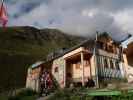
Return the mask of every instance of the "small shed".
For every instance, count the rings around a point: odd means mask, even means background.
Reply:
[[[40,80],[39,79],[41,72],[42,68],[44,68],[44,62],[43,61],[39,61],[35,63],[30,66],[27,73],[26,86],[26,88],[30,88],[36,91],[39,91],[39,86],[40,88],[39,83]]]

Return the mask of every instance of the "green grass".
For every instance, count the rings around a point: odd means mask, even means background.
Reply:
[[[8,100],[8,97],[3,95],[0,95],[0,100]]]
[[[92,100],[93,97],[87,96],[83,94],[80,94],[82,89],[64,89],[62,90],[57,90],[54,95],[48,98],[48,100]]]
[[[35,96],[24,96],[22,97],[14,97],[7,99],[10,100],[36,100],[38,98]]]
[[[22,98],[19,99],[22,100],[36,100],[36,96],[26,96]]]
[[[133,92],[132,91],[128,92],[123,92],[119,95],[115,95],[111,96],[110,94],[106,95],[88,95],[88,94],[85,88],[75,88],[73,89],[60,89],[55,92],[54,95],[48,96],[50,97],[46,100],[132,100],[133,96]],[[38,94],[35,92],[29,89],[23,89],[19,92],[18,92],[16,96],[11,97],[7,98],[6,96],[0,96],[0,100],[36,100],[38,98]],[[107,92],[107,90],[103,91],[105,90],[100,90],[103,92]],[[95,90],[91,91],[94,92],[94,91]],[[100,91],[99,89],[98,91]]]
[[[36,100],[38,98],[35,96],[24,96],[22,97],[14,97],[7,99],[10,100]],[[4,99],[3,98],[3,100],[4,100]],[[6,100],[6,99],[5,98],[5,100]]]
[[[122,92],[117,95],[112,94],[112,95],[108,93],[108,96],[107,94],[107,90],[103,91],[105,90],[101,90],[102,92],[102,96],[101,94],[97,95],[99,94],[95,93],[95,91],[97,92],[98,91],[100,92],[100,90],[88,90],[87,92],[86,89],[78,88],[80,89],[69,89],[59,90],[52,96],[47,100],[133,100],[133,92],[124,92],[117,90],[117,91]],[[91,95],[89,94],[94,93],[96,94],[95,95]],[[115,92],[116,92],[116,91],[112,91],[112,93]],[[106,92],[106,96],[105,94]]]
[[[36,100],[38,94],[34,91],[30,89],[22,89],[18,91],[18,94],[17,92],[15,96],[11,96],[7,99],[12,100]]]

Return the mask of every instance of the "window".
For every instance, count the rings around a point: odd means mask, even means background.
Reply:
[[[99,49],[103,49],[103,43],[102,42],[98,42],[97,46],[98,46]]]
[[[79,61],[76,65],[76,69],[80,69],[80,63]]]
[[[117,48],[114,44],[113,47],[113,53],[117,54]]]
[[[88,60],[85,60],[84,63],[85,68],[86,67],[90,65]]]
[[[113,69],[114,69],[114,65],[112,60],[110,60],[110,68]]]
[[[103,50],[107,50],[107,46],[104,42],[103,46]]]
[[[110,44],[109,49],[108,51],[112,53],[114,53],[113,50],[113,45],[112,47]]]
[[[115,64],[117,70],[120,70],[119,63],[120,62],[116,61]]]
[[[107,51],[110,52],[111,52],[111,47],[108,43],[107,45]]]
[[[107,68],[108,68],[108,63],[107,59],[104,59],[104,67]]]
[[[55,71],[55,73],[58,72],[58,67],[55,67],[54,73]]]

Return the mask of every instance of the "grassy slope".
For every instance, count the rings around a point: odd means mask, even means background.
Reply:
[[[38,60],[44,59],[48,53],[53,51],[57,49],[58,48],[66,47],[68,48],[80,42],[83,38],[72,36],[67,35],[58,30],[54,29],[47,29],[39,30],[35,28],[31,27],[11,27],[4,30],[0,29],[0,71],[0,76],[2,76],[1,80],[0,81],[0,90],[3,89],[9,89],[9,88],[14,86],[21,87],[25,85],[25,79],[26,73],[28,66]]]

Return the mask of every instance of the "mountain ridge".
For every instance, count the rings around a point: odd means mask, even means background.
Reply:
[[[33,63],[39,60],[44,60],[49,53],[54,51],[58,49],[65,48],[69,48],[79,43],[85,39],[86,38],[75,36],[69,35],[57,29],[47,29],[49,28],[43,29],[39,29],[29,26],[19,26],[15,27],[8,27],[5,29],[0,28],[0,47],[1,45],[0,54],[0,67],[1,71],[0,75],[3,76],[4,76],[0,81],[0,91],[2,91],[4,89],[10,89],[14,87],[16,88],[19,87],[24,87],[26,78],[27,68]]]

